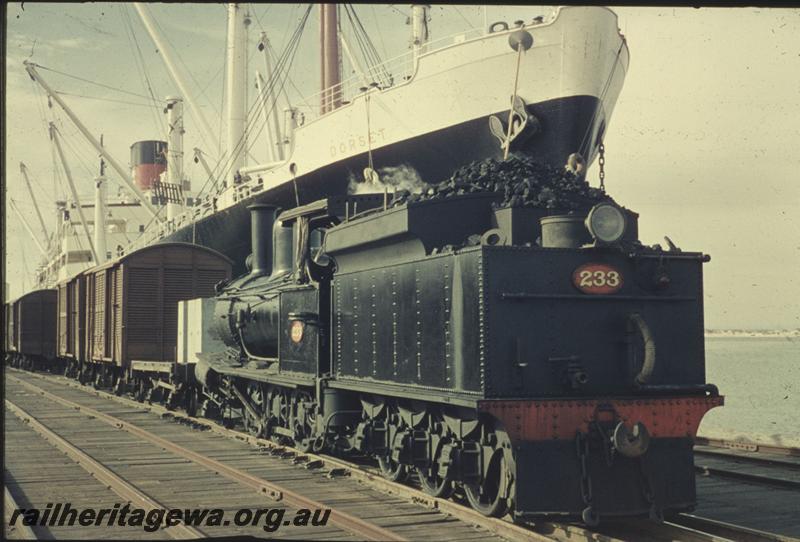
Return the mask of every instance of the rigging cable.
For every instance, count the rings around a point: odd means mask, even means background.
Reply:
[[[463,15],[463,13],[459,10],[457,5],[453,5],[452,7],[454,8],[457,13],[467,24],[473,31],[477,28],[467,19],[467,17]]]
[[[353,4],[343,4],[347,16],[353,28],[354,35],[358,43],[359,47],[372,75],[376,81],[382,81],[386,86],[391,85],[392,80],[391,76],[386,70],[383,61],[356,12]]]
[[[381,44],[383,52],[383,57],[388,57],[388,55],[383,36],[383,33],[380,28],[377,15],[374,4],[370,4],[372,16],[374,21],[374,25],[377,31]]]
[[[154,109],[160,109],[158,105],[139,103],[100,97],[69,93],[61,91],[56,91],[56,93],[62,96],[69,96],[88,99],[131,105],[133,106],[146,107]]]
[[[224,159],[224,154],[222,151],[222,135],[225,131],[226,125],[225,127],[226,120],[223,114],[227,91],[227,85],[223,81],[218,118],[218,125],[219,127],[217,140],[216,144],[218,153],[217,162],[221,164]],[[226,78],[227,75],[228,66],[227,59],[227,49],[223,47],[223,60],[222,67]]]
[[[197,88],[201,87],[200,83],[196,79],[191,71],[183,60],[178,50],[169,38],[169,34],[163,31],[158,21],[158,18],[152,18],[155,25],[164,37],[168,45],[172,48],[173,52],[184,69],[187,72]],[[208,97],[206,94],[201,91],[201,95],[204,96],[213,109],[215,106]]]
[[[599,99],[599,106],[595,108],[595,110],[587,127],[578,149],[579,150],[583,148],[584,144],[587,144],[593,128],[599,114],[603,109],[602,105],[608,92],[619,62],[621,52],[626,43],[624,38],[623,38],[615,56],[614,63],[601,92]]]
[[[145,60],[134,30],[132,20],[127,6],[123,4],[121,14],[128,39],[132,51],[135,51],[134,60],[139,75],[143,80],[150,97],[145,99],[151,100],[155,106],[161,106],[156,98],[156,93],[150,80],[147,73]],[[160,129],[165,138],[168,134],[164,119],[155,110],[152,113],[156,121],[155,125]]]
[[[40,116],[44,130],[44,133],[47,133],[48,122],[45,108],[43,104],[44,98],[42,89],[33,81],[30,82],[33,88],[33,94],[35,97],[34,101],[36,102],[37,110]],[[54,172],[53,177],[53,195],[57,194],[57,177]],[[54,163],[54,154],[53,156],[53,165]],[[53,150],[51,146],[51,153]]]
[[[37,64],[36,65],[37,68],[55,73],[71,78],[94,85],[102,87],[119,92],[131,95],[139,98],[150,99],[146,96],[138,94],[115,87],[83,78],[64,72],[63,72]]]
[[[265,91],[272,91],[280,79],[282,78],[281,89],[285,86],[286,78],[282,75],[285,69],[288,75],[288,70],[292,63],[299,47],[300,38],[307,22],[312,6],[309,6],[306,11],[285,50],[279,59],[273,76],[267,83]],[[244,135],[230,151],[221,172],[223,177],[227,177],[231,172],[234,158],[242,149],[246,140],[252,135],[256,122],[248,122]],[[257,100],[250,107],[246,116],[248,119],[256,118],[263,113],[264,104],[262,100]],[[256,138],[263,131],[265,124],[262,119],[260,126],[255,134]],[[277,100],[274,100],[269,111],[271,113],[274,109]],[[214,182],[211,188],[215,188],[219,180],[219,176]],[[200,195],[205,191],[208,181],[201,190]]]

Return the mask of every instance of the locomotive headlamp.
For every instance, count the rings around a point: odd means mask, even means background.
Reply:
[[[607,203],[601,203],[594,206],[590,211],[586,219],[585,224],[587,228],[596,241],[605,244],[615,243],[621,239],[625,231],[626,223],[625,215],[617,206]]]

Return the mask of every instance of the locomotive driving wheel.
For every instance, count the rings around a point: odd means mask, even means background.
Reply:
[[[135,399],[139,402],[144,402],[147,395],[147,387],[145,382],[143,378],[138,378],[136,382],[136,386]]]
[[[191,417],[196,417],[198,412],[198,405],[199,401],[198,396],[198,392],[195,387],[191,387],[186,391],[185,400],[185,409],[187,414]]]
[[[464,490],[468,501],[473,509],[486,516],[495,517],[503,517],[508,511],[508,505],[511,494],[513,467],[510,463],[505,449],[510,450],[510,441],[504,432],[496,432],[497,443],[493,448],[488,465],[483,474],[483,480],[477,484],[464,484]]]
[[[261,437],[263,433],[263,425],[260,420],[254,417],[247,409],[243,409],[243,424],[246,431],[251,435],[257,437]]]
[[[404,428],[402,419],[399,414],[397,405],[393,402],[386,406],[386,430],[389,437],[388,442],[389,446],[386,455],[381,454],[377,457],[381,473],[384,478],[394,482],[402,482],[406,480],[409,472],[407,466],[398,461],[392,460],[392,453],[401,450],[403,446],[404,434]]]
[[[292,421],[293,427],[293,440],[294,446],[303,452],[308,452],[312,450],[316,439],[314,434],[315,414],[314,403],[312,397],[307,393],[301,392],[297,392],[292,396],[293,403],[296,407],[295,415]]]
[[[445,461],[449,461],[449,453],[444,450],[449,450],[449,439],[447,436],[431,435],[429,432],[428,439],[433,441],[435,448],[432,455],[429,468],[417,468],[418,477],[422,488],[425,492],[432,496],[442,498],[449,498],[453,491],[453,485],[451,480],[446,477],[440,476],[440,472],[444,472],[446,469]],[[443,422],[438,415],[430,421],[431,428],[439,427],[443,427]],[[433,429],[437,434],[441,431],[437,429]]]
[[[246,397],[250,408],[247,408],[243,403],[242,408],[242,422],[246,431],[250,434],[256,437],[264,436],[266,426],[264,412],[265,405],[264,398],[264,394],[260,384],[251,382],[247,384],[246,393]]]
[[[118,396],[122,396],[125,392],[127,386],[126,385],[125,378],[121,375],[115,377],[113,388],[114,394]]]
[[[449,498],[453,491],[453,487],[452,482],[448,479],[440,477],[437,472],[439,463],[435,463],[430,469],[418,469],[418,476],[422,489],[428,494],[435,497],[444,498]]]
[[[402,482],[408,477],[408,470],[405,465],[396,462],[389,457],[379,457],[378,461],[381,473],[385,479],[395,482]]]

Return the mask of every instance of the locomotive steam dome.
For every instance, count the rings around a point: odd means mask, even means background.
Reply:
[[[139,189],[144,191],[152,189],[153,182],[160,180],[160,175],[166,170],[167,164],[166,154],[167,152],[167,142],[158,140],[147,140],[135,142],[131,147],[131,165],[134,182]]]

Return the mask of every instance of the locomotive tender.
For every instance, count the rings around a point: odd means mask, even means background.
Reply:
[[[206,334],[195,368],[203,414],[234,419],[237,415],[252,433],[290,441],[304,449],[362,453],[376,457],[385,476],[396,481],[415,471],[423,488],[436,497],[462,491],[473,508],[487,515],[500,516],[510,511],[516,520],[546,517],[577,518],[594,525],[601,516],[663,515],[691,509],[696,502],[692,445],[703,414],[724,401],[713,385],[705,383],[702,275],[703,254],[641,245],[637,238],[637,215],[607,200],[569,216],[523,206],[499,208],[497,193],[479,193],[417,201],[387,209],[380,196],[333,197],[281,213],[269,205],[252,205],[252,250],[247,273],[223,286],[215,299],[196,300],[185,334]]]

